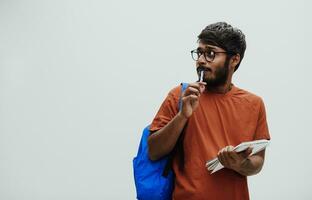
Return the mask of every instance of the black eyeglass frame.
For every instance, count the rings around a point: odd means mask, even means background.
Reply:
[[[228,55],[233,55],[237,54],[233,52],[221,51],[217,52],[219,51],[209,50],[213,52],[214,52],[213,59],[212,57],[209,61],[207,58],[207,52],[201,52],[197,49],[195,49],[191,51],[191,56],[194,61],[198,61],[198,60],[204,53],[204,59],[208,62],[213,62],[213,61],[215,58],[216,54],[221,53],[226,53]],[[198,58],[198,59],[195,59],[193,55],[195,53],[196,53]]]

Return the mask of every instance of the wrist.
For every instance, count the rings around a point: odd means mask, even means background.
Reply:
[[[183,122],[186,122],[188,120],[188,116],[187,118],[180,110],[178,114],[177,113],[177,118]]]
[[[243,175],[245,175],[245,173],[248,168],[250,164],[250,160],[247,158],[245,159],[241,162],[239,166],[238,166],[234,169],[233,170]]]

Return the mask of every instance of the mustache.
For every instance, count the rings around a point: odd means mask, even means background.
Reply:
[[[198,79],[197,82],[204,81],[205,71],[210,71],[212,70],[208,68],[203,66],[199,66],[199,68],[198,66],[196,70],[197,70]]]
[[[196,67],[198,68],[196,69],[198,74],[200,74],[201,71],[211,71],[211,69],[203,66],[198,66],[200,67]]]

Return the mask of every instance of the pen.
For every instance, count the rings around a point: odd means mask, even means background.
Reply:
[[[204,70],[201,70],[200,73],[200,80],[198,81],[203,82],[204,72]]]

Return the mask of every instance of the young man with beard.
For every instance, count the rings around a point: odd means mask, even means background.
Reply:
[[[245,36],[240,30],[224,22],[219,22],[207,26],[198,37],[198,48],[190,52],[196,63],[196,68],[198,75],[200,70],[204,70],[204,77],[202,82],[189,83],[188,87],[181,96],[183,104],[182,109],[178,108],[181,90],[181,86],[172,89],[162,104],[150,127],[151,134],[148,140],[150,159],[157,160],[171,152],[178,143],[180,135],[182,136],[182,151],[178,150],[174,157],[172,166],[176,177],[173,195],[173,200],[215,200],[244,200],[249,199],[247,176],[259,173],[263,165],[265,154],[264,150],[250,157],[251,149],[241,153],[234,152],[232,148],[242,142],[263,139],[270,139],[266,118],[264,103],[261,98],[232,84],[232,76],[239,66],[243,58],[246,47]],[[211,175],[205,166],[205,162],[217,156],[225,168]]]

